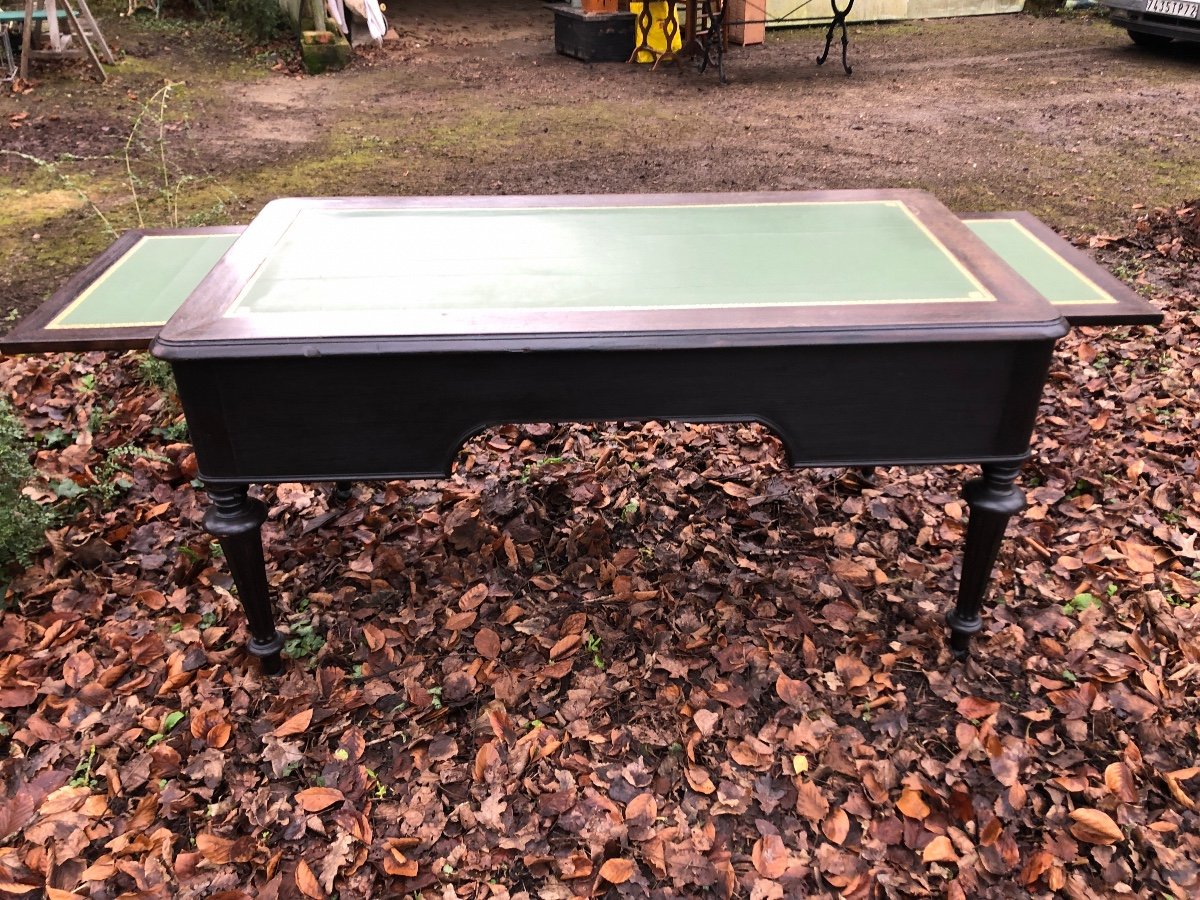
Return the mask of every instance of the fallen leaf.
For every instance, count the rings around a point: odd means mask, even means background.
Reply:
[[[647,792],[635,796],[627,805],[625,815],[626,821],[641,819],[651,823],[657,818],[658,812],[657,800],[653,794]]]
[[[612,884],[623,884],[632,877],[636,869],[634,863],[623,858],[612,858],[605,861],[599,871],[600,877]]]
[[[1071,834],[1078,839],[1087,843],[1105,845],[1110,845],[1122,840],[1125,836],[1117,824],[1105,813],[1099,810],[1088,808],[1081,808],[1072,811],[1069,815],[1072,821],[1070,828]]]
[[[843,844],[849,834],[850,822],[848,815],[841,807],[837,807],[828,814],[822,823],[822,831],[827,838],[837,844]]]
[[[419,870],[419,864],[414,860],[408,859],[403,851],[408,845],[402,839],[390,838],[384,841],[383,866],[387,874],[397,877],[415,877]]]
[[[340,790],[324,787],[313,787],[300,791],[295,795],[295,799],[304,810],[311,813],[321,811],[344,800],[344,795]]]
[[[724,493],[732,497],[740,499],[750,499],[757,496],[757,492],[750,488],[735,482],[718,482],[719,485]]]
[[[938,835],[926,845],[922,852],[922,859],[924,863],[939,862],[957,862],[958,858],[950,838],[944,835]]]
[[[1197,804],[1179,782],[1188,780],[1200,773],[1200,767],[1191,767],[1166,773],[1164,777],[1170,792],[1175,799],[1188,809],[1196,810]]]
[[[571,654],[579,648],[582,644],[582,636],[579,634],[571,634],[562,638],[554,644],[550,652],[550,660],[557,660]]]
[[[716,788],[708,772],[702,768],[697,766],[690,766],[685,772],[686,779],[693,790],[705,795],[714,793]]]
[[[921,822],[930,815],[931,809],[925,802],[919,792],[911,789],[906,789],[902,794],[897,804],[897,808],[905,815]]]
[[[303,733],[310,726],[313,715],[313,709],[309,708],[288,718],[272,731],[274,736],[279,738]]]
[[[773,834],[768,834],[756,841],[752,849],[752,863],[759,874],[764,878],[777,879],[787,871],[790,863],[790,852],[779,835]]]
[[[1131,570],[1137,573],[1146,574],[1153,573],[1157,565],[1154,548],[1132,541],[1116,541],[1116,545],[1124,556]]]
[[[200,832],[195,838],[197,850],[202,854],[207,861],[216,865],[223,865],[230,862],[234,841],[210,833]]]
[[[797,708],[803,707],[809,695],[809,689],[804,682],[792,678],[781,672],[776,681],[776,691],[778,695],[787,705]]]
[[[326,895],[307,863],[301,858],[296,869],[295,876],[296,886],[304,895],[312,900],[324,900]]]
[[[476,633],[473,643],[477,652],[486,659],[493,660],[497,658],[501,649],[501,641],[498,633],[489,628],[482,628]]]
[[[694,714],[693,719],[702,736],[707,737],[711,735],[719,719],[719,714],[705,709],[701,709]]]
[[[450,614],[447,619],[446,628],[451,631],[459,631],[468,627],[473,624],[477,617],[477,613],[473,611],[467,611]]]
[[[871,680],[871,671],[860,659],[848,654],[841,654],[835,658],[835,669],[847,688],[857,688],[865,685]]]
[[[829,804],[818,786],[809,781],[804,781],[797,789],[797,798],[796,809],[803,816],[813,822],[820,822],[829,811]]]
[[[1132,773],[1127,764],[1123,762],[1109,764],[1105,771],[1105,784],[1109,791],[1118,797],[1122,802],[1131,804],[1138,802],[1138,796]]]
[[[982,719],[995,714],[999,711],[1000,706],[998,702],[977,697],[967,696],[958,701],[957,710],[965,719]]]

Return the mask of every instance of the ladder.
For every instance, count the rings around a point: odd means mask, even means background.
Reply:
[[[61,7],[58,0],[25,0],[20,63],[20,76],[22,80],[28,80],[28,68],[30,59],[86,59],[95,70],[102,82],[107,79],[102,63],[114,64],[115,60],[85,0],[63,0]],[[33,49],[33,37],[42,22],[46,23],[48,34],[48,47]],[[68,34],[63,34],[60,21],[65,21]],[[72,7],[72,3],[78,7],[78,15]],[[72,47],[72,39],[78,43]]]

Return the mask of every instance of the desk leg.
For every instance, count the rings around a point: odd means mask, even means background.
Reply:
[[[212,503],[204,515],[205,528],[219,540],[245,612],[251,633],[247,650],[260,659],[263,672],[269,675],[279,674],[283,669],[281,655],[284,637],[275,629],[274,616],[266,577],[260,527],[266,518],[266,508],[260,501],[249,498],[246,485],[211,486],[208,491]]]
[[[970,509],[965,549],[956,608],[946,618],[951,631],[950,646],[956,657],[964,660],[969,654],[970,637],[982,629],[980,610],[1008,520],[1025,506],[1024,494],[1014,485],[1022,464],[985,464],[982,469],[982,477],[968,482],[963,493]]]

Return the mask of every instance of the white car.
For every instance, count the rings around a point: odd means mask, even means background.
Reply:
[[[1200,0],[1100,0],[1110,11],[1110,20],[1113,24],[1126,29],[1131,39],[1138,45],[1150,47],[1162,46],[1173,40],[1200,42]]]

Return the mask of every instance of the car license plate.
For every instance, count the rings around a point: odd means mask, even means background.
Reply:
[[[1154,13],[1183,18],[1200,19],[1200,3],[1195,0],[1147,0],[1145,10],[1149,13]]]

